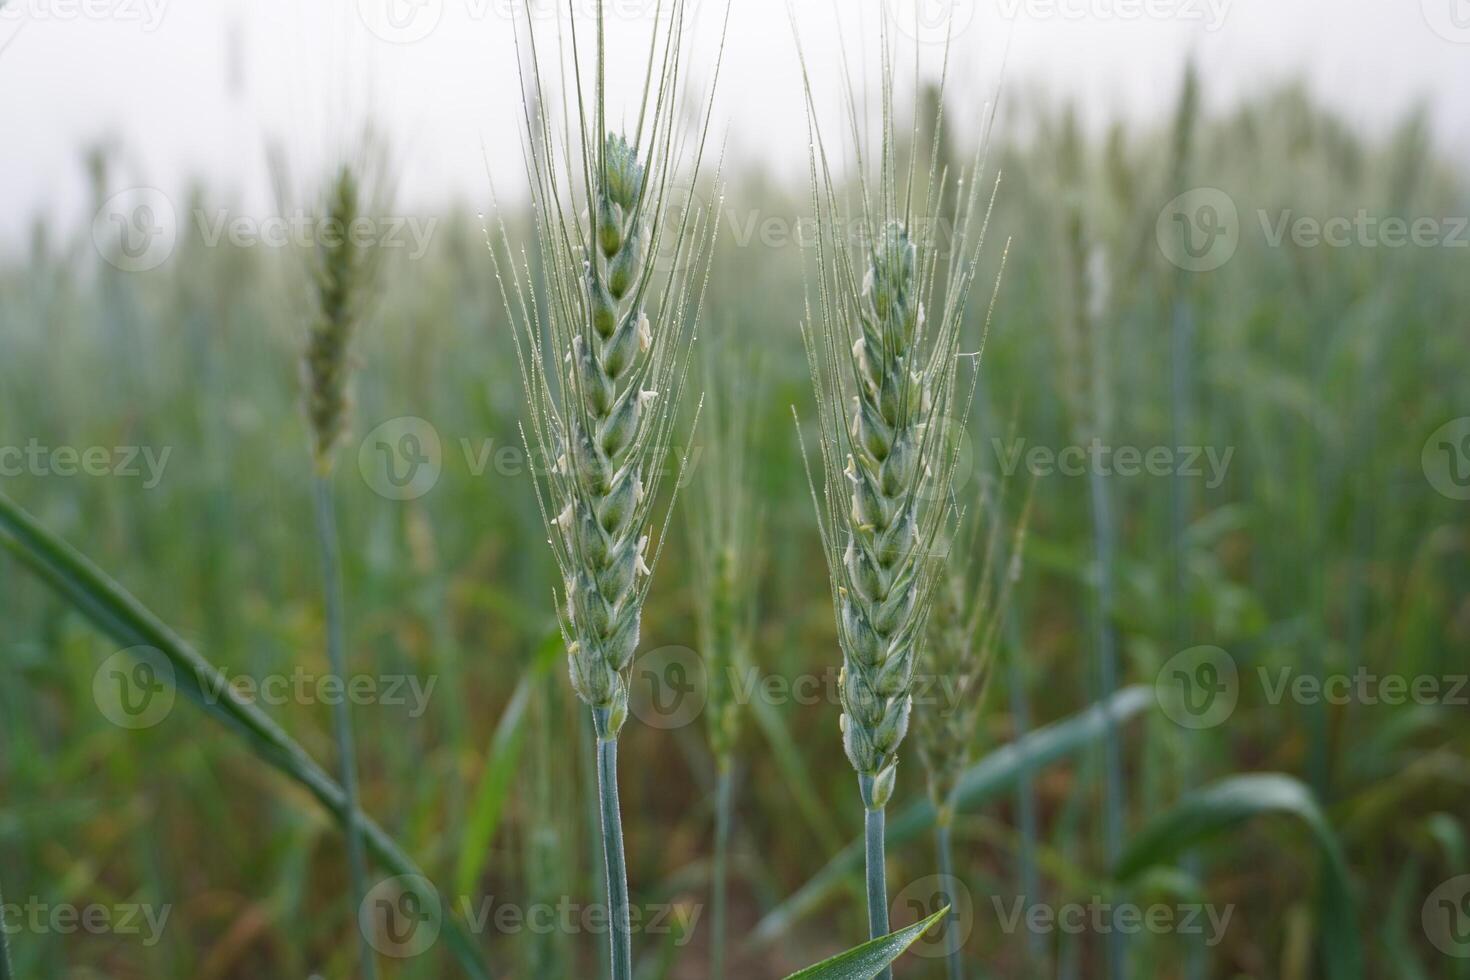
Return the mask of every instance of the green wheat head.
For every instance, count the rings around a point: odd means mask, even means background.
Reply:
[[[873,806],[883,806],[892,791],[899,747],[910,725],[911,689],[937,584],[944,573],[941,549],[955,514],[947,502],[972,388],[959,385],[960,339],[990,206],[981,200],[978,176],[984,165],[979,153],[967,174],[951,175],[939,164],[943,114],[933,125],[934,140],[925,165],[917,136],[902,180],[894,108],[894,55],[885,21],[883,42],[882,143],[875,182],[866,168],[854,106],[849,103],[861,206],[851,210],[838,193],[816,116],[810,81],[806,90],[814,145],[810,178],[818,228],[818,304],[808,311],[803,330],[819,413],[822,478],[813,482],[843,656],[840,689],[844,748],[858,774],[873,779]],[[955,225],[947,253],[934,230],[952,215]],[[915,133],[920,117],[916,92]]]
[[[660,546],[654,544],[654,510],[686,381],[696,320],[708,274],[716,210],[699,206],[690,189],[699,179],[705,133],[686,140],[677,129],[687,11],[684,0],[671,0],[664,28],[655,28],[647,54],[648,78],[635,128],[615,133],[606,122],[604,14],[598,4],[594,93],[582,93],[579,38],[574,21],[561,45],[562,84],[574,94],[558,107],[540,95],[547,87],[534,17],[528,17],[517,47],[537,94],[525,94],[529,135],[526,157],[537,229],[537,268],[513,249],[503,221],[490,248],[507,315],[516,325],[516,354],[530,409],[523,431],[531,454],[545,461],[536,491],[563,583],[556,605],[568,652],[571,683],[580,698],[598,711],[601,738],[615,737],[627,716],[628,678],[640,637],[641,615]],[[551,119],[560,107],[568,114],[565,137],[559,137]]]
[[[731,757],[740,733],[741,706],[736,694],[736,679],[751,666],[755,607],[755,550],[759,521],[749,465],[753,453],[752,410],[760,401],[759,368],[753,358],[725,348],[717,357],[706,356],[705,446],[695,470],[696,478],[690,490],[691,527],[696,571],[696,599],[701,647],[708,677],[708,697],[704,713],[711,752],[722,765]]]
[[[303,364],[305,388],[305,407],[311,431],[313,456],[320,470],[330,470],[334,451],[347,429],[350,404],[348,385],[351,367],[350,344],[361,318],[371,276],[369,252],[349,232],[364,210],[360,182],[350,166],[342,166],[329,190],[325,207],[322,239],[318,244],[313,267],[314,307]]]

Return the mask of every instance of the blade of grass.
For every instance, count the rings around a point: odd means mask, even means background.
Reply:
[[[1013,789],[1021,776],[1092,746],[1109,723],[1120,723],[1137,714],[1154,701],[1154,695],[1150,688],[1136,686],[1121,690],[1107,703],[1094,704],[1076,716],[1039,728],[1024,737],[993,752],[968,769],[960,781],[956,794],[956,810],[973,809]],[[771,942],[814,911],[828,895],[864,864],[864,841],[856,840],[847,845],[818,873],[758,923],[748,942],[758,946]],[[889,845],[903,844],[932,830],[937,814],[928,798],[912,803],[887,824],[885,839]]]
[[[1122,882],[1132,881],[1149,868],[1168,863],[1200,843],[1227,832],[1256,817],[1274,814],[1295,816],[1309,829],[1325,861],[1321,946],[1326,975],[1338,980],[1353,980],[1362,976],[1362,957],[1354,898],[1349,871],[1339,839],[1308,786],[1287,775],[1267,773],[1229,777],[1182,797],[1171,809],[1152,820],[1132,841],[1116,866],[1115,875]]]
[[[164,624],[138,600],[78,552],[45,529],[5,495],[0,492],[0,543],[33,573],[90,619],[100,630],[125,647],[148,646],[165,656],[173,670],[173,685],[231,731],[245,738],[256,756],[309,791],[343,827],[350,811],[343,788],[258,706],[238,695],[228,678]],[[383,829],[364,814],[361,822],[366,845],[385,867],[399,875],[424,877],[415,864]],[[477,945],[461,923],[449,917],[447,941],[466,974],[476,979],[490,977]]]
[[[456,894],[469,896],[484,869],[489,849],[494,840],[519,763],[523,741],[523,723],[535,686],[544,678],[563,650],[560,633],[552,633],[538,649],[532,663],[522,676],[497,725],[460,844],[455,877]]]
[[[946,906],[926,918],[908,927],[869,941],[789,976],[785,980],[869,980],[883,972],[929,929],[950,911]]]

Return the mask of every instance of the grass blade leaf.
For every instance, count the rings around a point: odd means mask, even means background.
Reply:
[[[1148,869],[1170,862],[1197,844],[1226,833],[1259,816],[1288,815],[1298,818],[1310,831],[1324,858],[1321,935],[1326,975],[1342,980],[1353,980],[1362,976],[1362,959],[1353,893],[1348,867],[1339,839],[1310,789],[1297,779],[1281,774],[1265,773],[1229,777],[1182,797],[1170,810],[1156,817],[1133,839],[1120,858],[1115,874],[1121,882],[1134,879]]]
[[[239,696],[226,677],[130,594],[82,555],[51,533],[5,495],[0,493],[0,544],[114,641],[126,647],[149,646],[164,656],[173,668],[173,685],[226,727],[244,737],[257,757],[310,791],[342,826],[349,812],[344,791],[308,753],[255,704]],[[362,827],[369,850],[395,875],[423,876],[413,861],[380,826],[363,814]],[[467,975],[478,980],[489,977],[476,943],[456,920],[446,917],[448,943]]]
[[[894,962],[931,927],[947,914],[950,909],[947,905],[926,918],[905,928],[867,942],[789,976],[786,980],[869,980]]]

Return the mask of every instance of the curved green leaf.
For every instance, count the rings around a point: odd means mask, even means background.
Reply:
[[[469,896],[483,871],[490,846],[493,842],[519,763],[523,729],[522,725],[534,686],[543,678],[564,650],[561,634],[557,630],[539,648],[531,664],[524,672],[496,727],[468,820],[461,836],[455,879],[456,894]]]
[[[1100,702],[1070,718],[1042,727],[987,755],[966,771],[957,788],[957,807],[962,810],[978,807],[1013,789],[1023,773],[1054,763],[1091,745],[1106,729],[1110,713],[1114,722],[1122,722],[1140,713],[1155,700],[1152,688],[1137,685],[1118,692],[1108,702]],[[864,859],[863,840],[855,840],[842,850],[818,873],[758,923],[748,942],[753,945],[768,944],[821,906],[822,902],[851,874],[861,871]],[[888,821],[885,839],[890,848],[926,833],[934,825],[935,813],[932,803],[925,799],[913,803]]]
[[[1355,905],[1348,868],[1338,837],[1309,788],[1294,778],[1280,774],[1265,773],[1230,777],[1186,795],[1137,834],[1120,858],[1114,874],[1122,882],[1133,880],[1149,869],[1172,862],[1186,850],[1258,816],[1277,814],[1297,817],[1312,834],[1324,858],[1322,905],[1322,953],[1327,975],[1336,980],[1352,980],[1362,976],[1362,960]]]
[[[947,905],[928,917],[910,926],[853,948],[789,976],[786,980],[870,980],[897,959],[932,926],[949,912]]]
[[[261,708],[240,696],[227,677],[178,636],[139,601],[78,552],[44,528],[5,495],[0,492],[0,545],[87,617],[101,631],[124,647],[145,646],[161,652],[173,669],[172,685],[230,730],[244,738],[256,756],[309,790],[340,824],[345,824],[348,808],[342,787]],[[362,827],[366,844],[383,865],[397,875],[424,877],[413,861],[379,825],[363,814]],[[460,922],[448,917],[446,938],[467,975],[478,980],[488,977],[478,946]]]

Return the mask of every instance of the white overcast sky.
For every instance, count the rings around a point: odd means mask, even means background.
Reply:
[[[519,178],[519,99],[509,8],[528,0],[9,0],[0,17],[0,241],[14,245],[37,213],[78,221],[87,201],[81,148],[107,137],[120,148],[114,187],[147,184],[175,194],[193,177],[242,207],[266,208],[266,145],[278,140],[303,172],[321,163],[362,120],[372,118],[392,136],[404,207],[434,207],[456,200],[482,205],[487,197],[486,156],[502,193],[513,190]],[[1365,131],[1381,131],[1419,99],[1433,107],[1441,143],[1464,158],[1470,149],[1470,0],[794,0],[817,85],[834,94],[840,82],[836,42],[841,21],[850,53],[875,49],[877,13],[889,5],[909,24],[918,3],[926,24],[947,10],[952,18],[957,101],[978,116],[1006,60],[1006,84],[1079,100],[1093,119],[1120,112],[1142,121],[1169,109],[1185,58],[1193,51],[1202,66],[1208,103],[1218,108],[1280,80],[1303,77],[1320,97]],[[696,72],[707,77],[726,4],[733,2],[717,120],[736,162],[766,161],[771,169],[797,177],[805,160],[805,117],[785,0],[696,0]],[[632,53],[649,22],[653,0],[606,0],[612,23],[611,49],[631,73],[642,66]],[[554,0],[590,9],[596,0]],[[531,0],[544,13],[553,0]]]

